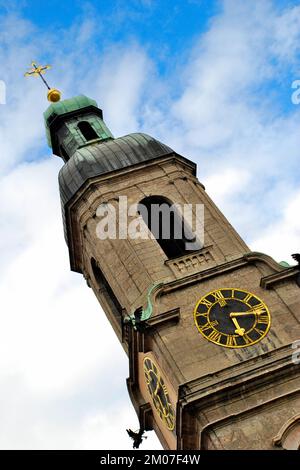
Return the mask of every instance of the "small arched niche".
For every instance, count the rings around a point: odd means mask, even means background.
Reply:
[[[297,414],[287,421],[282,427],[279,432],[275,437],[273,441],[274,446],[280,447],[286,450],[300,450],[300,414]]]

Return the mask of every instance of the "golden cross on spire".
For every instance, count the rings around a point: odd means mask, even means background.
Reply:
[[[34,62],[32,62],[31,65],[33,68],[24,74],[26,76],[36,76],[38,75],[42,80],[48,89],[47,97],[50,102],[56,102],[60,100],[61,95],[60,91],[54,88],[50,88],[50,87],[47,82],[42,75],[46,72],[47,68],[48,69],[52,67],[49,65],[41,66],[43,65],[38,65]]]

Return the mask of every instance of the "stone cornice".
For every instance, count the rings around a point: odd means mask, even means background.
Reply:
[[[228,420],[232,421],[246,414],[255,413],[258,408],[274,406],[278,400],[286,400],[300,393],[299,386],[296,382],[300,380],[300,366],[293,363],[291,357],[291,344],[277,350],[233,366],[221,371],[179,385],[179,397],[177,405],[177,423],[178,429],[189,429],[188,433],[181,432],[177,440],[177,449],[188,449],[203,448],[205,437],[211,428],[225,424]],[[205,417],[206,413],[217,407],[225,411],[218,418],[208,423],[202,422],[200,434],[195,416],[201,414]],[[263,399],[249,407],[244,400],[244,406],[239,406],[227,411],[227,405],[234,402],[241,403],[241,397],[245,400],[252,395],[269,390]],[[287,393],[276,393],[276,386],[287,381],[290,385]],[[194,440],[197,434],[197,441]]]
[[[266,375],[279,371],[287,367],[293,367],[292,358],[292,343],[278,349],[244,361],[240,364],[235,364],[221,371],[204,376],[185,383],[179,386],[179,398],[184,401],[185,405],[203,400],[207,403],[207,399],[213,396],[214,402],[217,398],[218,394],[223,394],[224,390],[228,390],[234,388],[243,387],[244,391],[254,378],[257,383],[260,377],[263,382]]]
[[[290,267],[292,268],[287,268],[283,271],[275,273],[265,277],[261,278],[261,282],[260,285],[265,289],[269,289],[279,282],[295,280],[298,284],[300,277],[299,268],[295,267]]]
[[[177,308],[170,310],[150,318],[147,322],[147,328],[160,328],[160,327],[170,323],[176,323],[179,321],[180,315],[180,308]]]
[[[286,272],[292,270],[297,274],[297,268],[286,268],[282,266],[269,256],[265,254],[256,252],[251,252],[245,254],[242,256],[215,266],[207,268],[195,273],[187,275],[185,277],[167,282],[156,291],[156,296],[163,295],[179,288],[186,287],[193,284],[225,273],[237,269],[247,266],[249,264],[255,264],[255,262],[262,262],[268,265],[278,276],[282,275]]]
[[[214,429],[227,423],[229,420],[232,427],[235,421],[239,421],[244,415],[254,414],[258,413],[260,409],[273,406],[276,401],[281,400],[285,400],[288,402],[291,398],[300,394],[299,387],[286,393],[278,395],[275,397],[253,406],[249,409],[245,409],[235,413],[232,413],[218,420],[210,422],[202,428],[199,438],[200,445],[199,448],[203,450],[203,445],[205,438],[211,429]],[[273,437],[273,445],[280,445],[279,441],[274,441]]]

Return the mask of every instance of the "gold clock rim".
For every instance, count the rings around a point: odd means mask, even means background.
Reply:
[[[164,424],[167,429],[171,431],[175,430],[175,410],[172,404],[171,402],[171,406],[173,413],[173,418],[172,427],[171,427],[167,424],[166,420],[161,417],[159,412],[155,405],[155,402],[151,394],[148,389],[148,392],[151,397],[154,407],[156,410],[161,420]],[[161,373],[159,368],[152,358],[148,356],[144,356],[143,363],[144,377],[146,376],[145,371],[145,361],[148,360],[156,367],[158,374],[155,375],[157,376],[159,381],[162,379]],[[169,396],[169,392],[168,392],[167,388],[166,388],[168,396]],[[165,383],[163,380],[165,387],[166,387]]]
[[[259,297],[251,292],[244,289],[237,288],[233,287],[219,287],[221,288],[214,289],[210,291],[201,297],[196,304],[193,313],[195,326],[196,326],[198,331],[202,337],[211,342],[219,346],[231,349],[237,349],[249,347],[261,341],[266,336],[270,329],[272,320],[271,319],[271,315],[268,307],[264,301]],[[196,315],[198,307],[202,300],[206,297],[217,291],[221,291],[224,290],[233,290],[242,292],[250,294],[256,298],[262,303],[263,303],[269,318],[269,322],[266,330],[262,336],[249,344],[245,345],[241,345],[233,346],[221,344],[216,341],[210,339],[202,333],[200,329],[196,320]],[[225,335],[228,336],[233,336],[231,335]],[[234,297],[229,297],[232,298]]]

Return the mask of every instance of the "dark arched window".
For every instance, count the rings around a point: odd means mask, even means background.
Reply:
[[[169,202],[165,197],[159,196],[149,196],[141,201],[138,206],[138,211],[151,232],[169,259],[170,258],[175,258],[202,248],[202,247],[188,225],[184,220],[176,207]]]
[[[80,131],[84,137],[86,141],[88,141],[99,138],[96,132],[93,128],[89,122],[85,121],[81,121],[78,123],[78,127]]]
[[[101,294],[106,302],[109,306],[114,315],[117,319],[119,323],[121,323],[122,311],[122,307],[114,293],[110,285],[104,275],[98,264],[94,258],[91,258],[91,265],[93,274],[98,285],[100,294]]]

